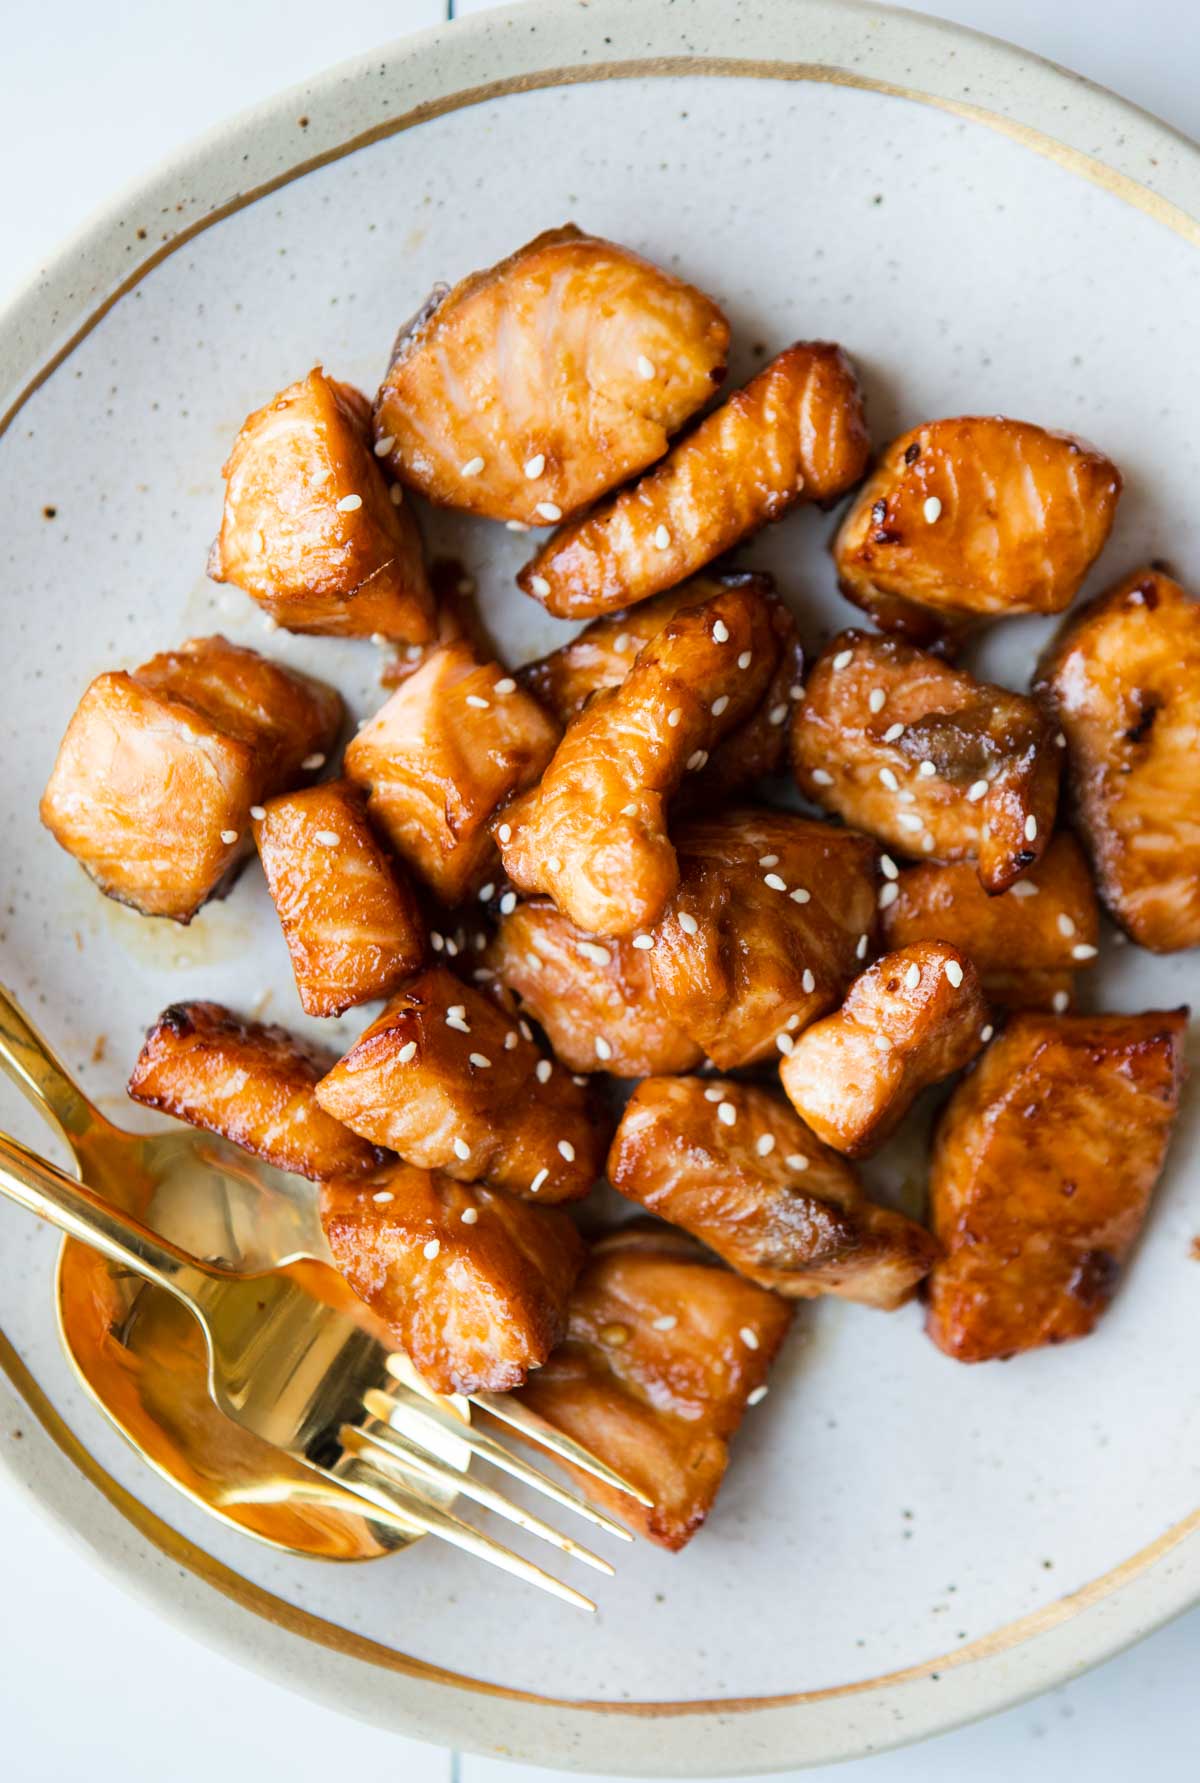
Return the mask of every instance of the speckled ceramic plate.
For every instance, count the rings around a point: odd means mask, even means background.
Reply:
[[[38,827],[36,803],[64,723],[89,676],[213,627],[334,678],[360,714],[378,699],[373,649],[267,634],[249,602],[204,580],[225,448],[245,413],[316,361],[373,390],[396,328],[435,280],[460,276],[567,216],[640,249],[716,294],[736,324],[736,373],[800,334],[841,339],[864,370],[876,441],[931,414],[1002,410],[1090,434],[1122,463],[1128,486],[1102,578],[1159,555],[1200,581],[1200,356],[1195,352],[1200,151],[1124,103],[1015,50],[915,16],[827,0],[596,0],[514,8],[380,51],[221,129],[112,208],[0,319],[5,637],[0,673],[7,744],[0,803],[5,872],[0,968],[103,1103],[116,1109],[141,1027],[170,997],[207,995],[295,1016],[288,962],[254,874],[186,931],[139,920],[102,899]],[[717,1514],[686,1555],[626,1554],[591,1623],[427,1543],[401,1559],[352,1569],[291,1562],[211,1523],[140,1469],[76,1387],[55,1346],[50,1235],[0,1208],[0,1457],[122,1579],[200,1635],[303,1692],[427,1739],[585,1769],[690,1775],[759,1770],[864,1753],[995,1709],[1098,1660],[1200,1595],[1200,1268],[1188,1253],[1200,1216],[1193,1094],[1129,1282],[1088,1343],[977,1371],[951,1365],[923,1337],[918,1307],[891,1317],[836,1303],[806,1311],[766,1402],[749,1416]],[[478,574],[489,619],[516,659],[549,645],[555,625],[512,587],[523,544],[500,528],[439,520],[428,529]],[[776,573],[813,638],[851,617],[832,589],[826,516],[802,511],[744,553]],[[1161,960],[1107,944],[1093,994],[1119,1009],[1178,1002],[1199,979],[1195,956]],[[981,653],[988,671],[1021,685],[1045,628],[1016,621]],[[0,1115],[26,1138],[45,1138],[6,1091]]]

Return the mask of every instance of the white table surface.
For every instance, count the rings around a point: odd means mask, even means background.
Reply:
[[[259,1783],[264,1774],[300,1780],[354,1772],[411,1783],[533,1783],[552,1775],[447,1753],[354,1724],[242,1671],[164,1624],[94,1571],[73,1545],[19,1502],[0,1475],[0,1776],[14,1783],[212,1783]],[[0,304],[58,241],[122,184],[138,178],[157,158],[228,114],[347,56],[447,16],[446,0],[126,0],[117,5],[75,0],[35,7],[9,1],[0,74]],[[1192,1783],[1200,1775],[1199,1610],[1102,1668],[1025,1706],[916,1748],[803,1775],[849,1783],[1051,1782],[1085,1776],[1092,1782]],[[1012,39],[1114,88],[1200,138],[1200,43],[1193,0],[945,0],[925,9]],[[457,16],[481,10],[493,0],[452,0]]]

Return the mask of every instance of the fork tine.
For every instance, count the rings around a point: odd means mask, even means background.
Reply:
[[[473,1426],[467,1426],[404,1386],[380,1397],[395,1401],[395,1406],[418,1421],[424,1419],[461,1440],[474,1454],[539,1492],[563,1508],[570,1509],[606,1532],[630,1542],[634,1538],[629,1531],[589,1503],[563,1488],[548,1476]]]
[[[471,1396],[471,1402],[524,1436],[563,1460],[627,1495],[646,1508],[654,1509],[654,1501],[637,1487],[600,1461],[588,1450],[563,1433],[544,1424],[506,1396],[489,1393],[479,1393]]]
[[[589,1598],[426,1499],[361,1455],[365,1440],[358,1428],[345,1424],[339,1438],[351,1464],[335,1477],[361,1498],[382,1509],[412,1520],[423,1530],[572,1605],[594,1613],[596,1606]]]
[[[362,1436],[381,1451],[388,1464],[395,1464],[403,1471],[413,1470],[446,1486],[599,1571],[612,1577],[614,1570],[611,1564],[521,1507],[512,1503],[487,1484],[444,1463],[384,1423],[360,1427]],[[368,1390],[364,1400],[377,1419],[381,1415],[369,1402],[377,1396],[387,1409],[387,1397]]]

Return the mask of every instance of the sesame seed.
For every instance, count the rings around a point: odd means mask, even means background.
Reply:
[[[461,466],[461,476],[468,478],[473,478],[481,474],[485,467],[485,459],[481,456],[475,456]]]
[[[935,764],[930,760],[926,759],[921,761],[918,767],[918,773],[920,777],[926,778],[930,778],[934,777],[937,771]]]
[[[622,632],[614,641],[614,649],[617,653],[624,654],[629,652],[633,648],[634,640],[630,633]]]
[[[475,1207],[469,1206],[463,1209],[460,1216],[462,1224],[471,1225],[477,1223],[479,1216],[478,1211]]]
[[[705,1089],[704,1094],[705,1100],[711,1103],[723,1101],[725,1092],[723,1088],[717,1085],[710,1085]]]
[[[576,1155],[574,1146],[570,1141],[563,1139],[558,1142],[557,1149],[564,1160],[569,1163],[574,1161]]]
[[[374,445],[374,452],[377,457],[384,457],[390,452],[395,443],[395,436],[388,434],[377,439]]]
[[[1071,948],[1071,957],[1078,961],[1087,961],[1097,957],[1098,949],[1093,945],[1082,943],[1078,943]]]
[[[552,1074],[552,1063],[548,1060],[543,1058],[538,1060],[535,1069],[535,1074],[539,1083],[544,1084],[549,1081]]]
[[[678,1322],[676,1314],[663,1314],[651,1321],[652,1328],[659,1331],[669,1331],[675,1328]]]
[[[457,1158],[463,1161],[467,1160],[470,1155],[470,1148],[466,1142],[458,1136],[453,1140],[453,1150]]]
[[[362,507],[362,497],[357,494],[348,494],[340,499],[336,504],[337,511],[347,513],[355,511]]]
[[[239,834],[238,830],[228,829],[223,829],[220,833],[220,838],[223,844],[227,845],[231,845],[237,842]]]
[[[694,936],[698,931],[699,925],[697,919],[690,912],[682,911],[678,917],[679,926],[685,935]]]
[[[597,1057],[604,1062],[611,1059],[613,1050],[610,1044],[603,1036],[597,1035],[594,1039],[594,1046]]]
[[[546,462],[544,454],[539,453],[534,455],[525,462],[523,468],[525,477],[530,480],[535,480],[541,477],[544,471]]]
[[[915,961],[907,967],[904,977],[904,982],[907,988],[914,989],[919,985],[921,975],[919,967]]]
[[[949,959],[944,963],[943,972],[951,987],[957,989],[962,985],[964,975],[962,966],[957,960]]]
[[[979,1038],[982,1043],[987,1044],[993,1038],[994,1032],[994,1028],[992,1024],[985,1024],[980,1031]]]
[[[249,814],[252,819],[258,821],[265,819],[266,813],[265,808],[260,805],[252,805],[249,810]]]
[[[637,805],[632,802],[621,807],[620,815],[627,817],[633,817],[637,815]]]
[[[326,829],[315,831],[315,841],[327,847],[335,847],[339,845],[340,837],[337,832]]]
[[[302,769],[308,771],[315,771],[324,766],[327,758],[323,752],[314,752],[303,759],[301,765]]]
[[[469,1023],[461,1016],[451,1014],[446,1017],[446,1025],[455,1031],[464,1034],[470,1034],[471,1030]]]
[[[739,669],[744,671],[750,667],[753,659],[753,651],[747,650],[740,653],[737,659],[737,664]]]
[[[786,719],[788,712],[787,703],[779,703],[770,709],[768,715],[769,722],[774,726],[781,725]]]
[[[502,915],[510,915],[515,909],[518,901],[515,893],[510,890],[503,895],[499,902],[499,910]]]
[[[378,647],[386,646],[390,641],[384,633],[377,631],[371,634],[371,642]]]
[[[423,1254],[426,1259],[432,1261],[439,1255],[440,1249],[440,1242],[437,1238],[433,1238],[425,1243],[423,1247]]]
[[[531,529],[527,523],[517,520],[508,520],[505,524],[508,531],[515,533],[524,534],[529,532]]]
[[[439,931],[434,930],[430,932],[430,942],[435,952],[441,952],[445,944],[444,938]]]
[[[530,577],[530,588],[535,595],[543,598],[551,592],[551,585],[547,578],[539,574]]]
[[[877,687],[871,691],[868,701],[869,710],[873,713],[877,713],[882,710],[886,700],[885,689]]]
[[[902,736],[905,727],[899,723],[893,723],[883,734],[883,741],[886,743],[891,743],[897,740]]]
[[[886,879],[893,880],[898,879],[898,868],[889,855],[885,854],[880,857],[880,868]]]
[[[469,1063],[477,1069],[487,1069],[491,1068],[491,1060],[486,1056],[475,1052],[469,1053]]]
[[[498,680],[494,685],[493,691],[498,694],[505,695],[513,693],[516,689],[516,682],[514,678],[506,676]]]
[[[712,704],[710,709],[713,716],[720,717],[729,706],[729,695],[720,695]]]
[[[459,949],[457,941],[450,937],[445,938],[445,949],[448,955],[453,958],[457,956]]]
[[[474,709],[485,710],[489,709],[490,703],[488,699],[482,696],[474,694],[468,694],[466,697],[466,704]]]
[[[921,817],[911,812],[899,812],[897,816],[897,821],[901,827],[909,831],[918,832],[922,831],[924,825]]]
[[[1067,746],[1067,739],[1064,733],[1060,730],[1056,735],[1054,740],[1057,747],[1064,750]]]
[[[759,1339],[757,1334],[751,1327],[745,1326],[739,1330],[739,1336],[747,1348],[756,1351],[759,1347]]]
[[[511,840],[512,832],[511,825],[507,821],[498,827],[497,834],[497,838],[500,843],[506,844]]]
[[[608,966],[611,962],[611,954],[609,949],[601,944],[586,940],[582,940],[577,945],[577,951],[590,961],[601,966]]]
[[[895,902],[899,894],[897,884],[889,881],[880,888],[878,896],[878,905],[880,909],[886,909]]]
[[[1036,839],[1038,832],[1038,823],[1036,817],[1031,814],[1026,819],[1024,827],[1024,833],[1026,840],[1032,841]]]
[[[549,1174],[548,1168],[544,1167],[535,1175],[529,1186],[531,1194],[535,1194],[539,1191]]]
[[[811,968],[805,968],[801,980],[802,989],[805,994],[812,994],[815,989],[815,978]]]
[[[935,496],[931,496],[924,501],[922,510],[924,518],[928,524],[936,523],[942,512],[942,502]]]
[[[562,510],[557,504],[547,501],[541,501],[536,506],[536,513],[548,522],[556,522],[562,519]]]
[[[717,619],[714,623],[712,630],[712,634],[715,641],[719,643],[727,642],[730,634],[727,626],[723,620]]]
[[[759,857],[758,865],[768,868],[778,865],[779,857],[777,853],[770,853]]]
[[[398,484],[394,484],[389,487],[389,498],[392,504],[397,507],[403,504],[404,497],[402,487]]]
[[[735,1124],[737,1116],[736,1106],[727,1101],[722,1101],[717,1108],[717,1118],[724,1125],[731,1126]]]
[[[867,933],[860,934],[860,936],[855,948],[856,957],[860,960],[864,959],[867,953],[869,944],[869,937]],[[889,903],[893,900],[889,899]]]
[[[933,853],[935,846],[935,839],[932,834],[926,833],[922,838],[921,845],[924,852],[929,853]]]
[[[775,1044],[780,1053],[786,1057],[792,1053],[795,1042],[789,1033],[782,1031],[776,1035]]]
[[[411,1039],[399,1048],[397,1055],[398,1063],[409,1063],[417,1053],[417,1042]]]
[[[798,887],[792,890],[789,895],[792,901],[800,905],[807,904],[811,898],[811,894],[806,888]]]
[[[812,771],[811,777],[814,784],[822,787],[831,786],[833,783],[833,776],[826,769],[818,768]]]
[[[386,1205],[394,1200],[394,1196],[393,1192],[385,1190],[376,1191],[372,1196],[372,1200],[377,1204],[382,1205]]]
[[[1076,925],[1070,916],[1064,913],[1060,913],[1057,918],[1057,926],[1060,933],[1068,939],[1076,933]]]
[[[968,790],[966,796],[970,802],[980,802],[988,792],[988,783],[984,778],[972,783]]]
[[[832,660],[832,668],[837,671],[844,670],[851,662],[853,658],[853,650],[846,649],[838,653]]]
[[[709,758],[706,750],[697,748],[688,759],[686,768],[690,771],[699,771],[706,765]]]
[[[806,1155],[795,1153],[788,1155],[785,1161],[789,1169],[800,1173],[808,1169],[810,1161]]]
[[[1052,1006],[1055,1013],[1062,1013],[1068,1008],[1069,1002],[1069,994],[1064,990],[1055,991],[1052,1001]]]
[[[755,1406],[761,1403],[767,1395],[769,1390],[765,1384],[761,1384],[748,1394],[746,1402],[748,1406]]]
[[[776,1143],[775,1135],[769,1133],[764,1133],[757,1139],[755,1148],[758,1156],[766,1157],[774,1150]]]
[[[764,875],[764,882],[768,888],[778,891],[787,891],[786,881],[776,873],[772,872]]]
[[[667,550],[671,544],[671,534],[665,525],[660,524],[656,529],[652,539],[656,548],[663,551]]]
[[[889,790],[895,792],[899,790],[899,784],[895,774],[890,767],[885,767],[879,770],[879,781]]]
[[[682,708],[676,706],[668,713],[667,720],[668,726],[672,728],[677,727],[681,720],[682,716]]]
[[[485,903],[491,900],[495,893],[495,886],[493,882],[489,881],[478,891],[478,900]]]
[[[632,946],[636,949],[643,951],[649,950],[653,948],[654,942],[653,936],[648,933],[640,933],[632,938]]]
[[[519,1030],[522,1036],[527,1042],[531,1042],[533,1037],[532,1030],[527,1021],[521,1020],[518,1023]]]
[[[510,1051],[515,1049],[518,1044],[518,1035],[515,1029],[509,1029],[505,1035],[503,1045],[505,1051]]]
[[[651,381],[656,375],[656,369],[652,361],[644,354],[639,354],[636,361],[636,367],[638,375],[643,381]]]
[[[892,1049],[892,1041],[888,1036],[882,1033],[878,1033],[872,1036],[872,1042],[876,1050],[882,1053],[889,1053]]]
[[[1037,895],[1039,888],[1036,884],[1026,879],[1022,879],[1010,888],[1009,895],[1016,898],[1025,899]]]
[[[546,864],[547,870],[553,875],[557,875],[561,873],[563,869],[563,864],[561,858],[557,856],[552,856],[547,859]]]

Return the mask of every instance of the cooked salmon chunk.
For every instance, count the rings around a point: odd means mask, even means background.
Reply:
[[[319,366],[246,419],[225,465],[226,495],[221,529],[210,558],[209,573],[218,582],[232,582],[254,598],[280,625],[297,632],[423,641],[433,636],[433,605],[416,522],[396,487],[390,487],[370,447],[370,407],[360,392],[327,377]]]
[[[834,552],[842,593],[870,614],[880,628],[925,646],[956,637],[983,621],[1019,613],[1059,613],[1070,603],[1109,536],[1122,486],[1121,474],[1107,457],[1070,435],[999,416],[971,416],[925,423],[895,440],[855,500],[837,535]]]
[[[901,1305],[928,1270],[937,1249],[927,1231],[905,1216],[867,1201],[849,1164],[821,1142],[779,1096],[765,1089],[733,1081],[688,1077],[660,1077],[644,1080],[626,1107],[610,1152],[607,1170],[614,1187],[656,1215],[695,1235],[744,1276],[787,1297],[809,1298],[827,1294],[888,1309]]]
[[[729,1444],[746,1410],[766,1396],[766,1378],[793,1316],[786,1302],[717,1265],[712,1257],[682,1235],[638,1226],[619,1231],[596,1244],[571,1298],[567,1338],[521,1391],[521,1402],[549,1425],[571,1437],[655,1501],[651,1509],[581,1472],[578,1476],[588,1495],[606,1504],[628,1524],[662,1547],[678,1551],[695,1535],[711,1509],[730,1459]]]
[[[321,1220],[336,1266],[357,1293],[385,1323],[427,1383],[439,1393],[505,1392],[521,1384],[531,1368],[539,1367],[566,1331],[568,1295],[586,1256],[585,1246],[568,1216],[555,1208],[540,1208],[478,1184],[461,1183],[444,1174],[397,1163],[368,1180],[341,1180],[321,1185]]]
[[[503,915],[484,962],[544,1029],[558,1058],[573,1072],[605,1071],[622,1078],[692,1069],[702,1060],[702,1050],[668,1015],[659,1001],[647,951],[630,940],[598,939],[578,929],[549,902],[522,903]]]
[[[675,850],[667,834],[668,805],[687,774],[701,769],[716,746],[753,712],[778,666],[779,650],[770,606],[754,584],[742,582],[679,614],[644,647],[623,683],[598,692],[571,722],[538,787],[509,806],[495,831],[507,873],[519,891],[546,894],[580,928],[593,934],[625,936],[654,926],[679,882]]]
[[[931,1213],[945,1253],[930,1279],[928,1330],[935,1344],[964,1363],[1006,1358],[1025,1350],[1085,1336],[1092,1330],[1115,1291],[1121,1267],[1142,1226],[1165,1156],[1183,1081],[1187,1010],[1056,1018],[1028,1012],[1016,1015],[951,1098],[939,1127],[931,1172]]]
[[[559,650],[522,668],[518,678],[564,726],[580,712],[594,691],[622,684],[640,651],[683,610],[717,596],[724,587],[751,581],[770,602],[781,649],[775,675],[756,710],[714,750],[705,765],[685,782],[683,792],[691,803],[703,807],[707,801],[736,793],[756,780],[781,771],[786,754],[787,718],[803,683],[804,658],[792,614],[775,596],[770,578],[756,575],[722,576],[702,575],[628,610],[594,620]]]
[[[580,1198],[589,1192],[603,1168],[604,1136],[593,1120],[589,1094],[561,1066],[542,1056],[522,1025],[444,967],[434,966],[409,982],[318,1086],[318,1099],[327,1112],[365,1138],[395,1151],[409,1163],[467,1182],[479,1181],[548,1203]]]
[[[992,897],[984,891],[973,868],[967,864],[937,865],[928,862],[898,871],[888,862],[893,891],[887,896],[882,916],[884,939],[889,949],[904,948],[925,940],[950,943],[971,959],[980,975],[985,996],[1007,1006],[1067,1009],[1073,973],[1090,965],[1098,954],[1099,908],[1086,861],[1074,836],[1062,831],[1053,837],[1041,860],[1004,894]]]
[[[650,936],[646,952],[661,1007],[722,1071],[774,1058],[789,1049],[794,1035],[837,1002],[871,944],[876,920],[876,847],[869,839],[834,826],[767,809],[742,808],[683,824],[673,834],[679,865],[679,885]]]
[[[1068,619],[1040,666],[1036,692],[1068,739],[1068,787],[1075,821],[1089,852],[1102,898],[1113,917],[1138,944],[1160,953],[1200,945],[1200,605],[1167,575],[1150,568],[1136,573]]]
[[[41,802],[41,820],[106,894],[143,912],[187,923],[206,900],[224,888],[251,851],[250,807],[306,779],[322,765],[341,727],[342,703],[332,688],[217,637],[191,641],[133,670],[102,674],[90,684],[71,720]]]
[[[802,1119],[824,1142],[848,1156],[873,1153],[902,1120],[920,1091],[964,1067],[982,1048],[988,1012],[974,965],[965,954],[941,941],[921,941],[883,956],[853,982],[840,1009],[803,1032],[779,1069],[783,1088]]]
[[[487,825],[508,798],[536,781],[554,752],[560,733],[556,723],[497,662],[480,662],[469,644],[461,642],[438,647],[350,742],[343,758],[347,776],[368,791],[370,815],[397,853],[446,905],[454,905],[476,892],[499,864]]]
[[[410,643],[398,647],[384,662],[380,677],[381,684],[388,689],[397,687],[410,678],[442,644],[467,644],[479,662],[484,662],[498,657],[497,647],[484,622],[477,599],[478,583],[457,560],[441,559],[431,564],[430,579],[435,604],[434,637],[422,644]]]
[[[897,640],[847,630],[832,641],[814,667],[791,726],[793,768],[803,794],[904,855],[945,861],[976,860],[981,884],[990,893],[1003,892],[1040,859],[1051,837],[1057,805],[1060,759],[1053,728],[1030,699],[977,679]]]
[[[287,944],[302,1006],[312,1016],[335,1016],[355,1005],[392,994],[422,964],[425,954],[425,928],[411,886],[383,850],[369,826],[362,794],[348,781],[337,781],[278,797],[255,809],[254,834],[267,883]]]
[[[829,502],[863,476],[870,451],[857,375],[841,348],[826,342],[801,342],[791,346],[672,447],[664,461],[640,481],[555,534],[518,575],[519,586],[559,618],[590,618],[645,600],[691,576],[800,501]]]
[[[359,1176],[378,1167],[384,1154],[322,1110],[313,1088],[335,1061],[335,1053],[294,1036],[281,1027],[244,1019],[214,1002],[197,1001],[169,1006],[152,1025],[126,1088],[132,1099],[223,1137],[279,1169],[316,1180],[339,1176]]]
[[[670,436],[710,395],[724,375],[730,328],[717,306],[702,293],[629,251],[568,226],[540,235],[507,259],[448,290],[441,286],[399,337],[375,406],[376,449],[398,476],[435,502],[505,521],[541,526],[587,504],[662,456]]]

